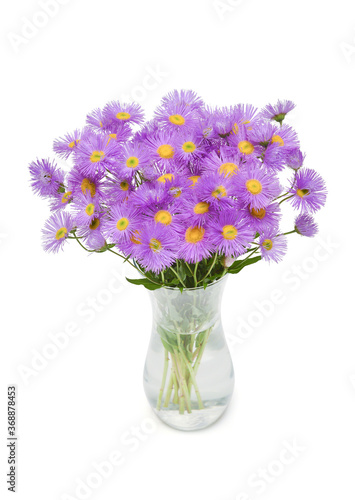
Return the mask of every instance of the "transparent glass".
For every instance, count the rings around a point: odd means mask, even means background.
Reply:
[[[231,398],[234,386],[234,373],[232,361],[225,338],[221,320],[221,300],[226,281],[226,277],[210,285],[206,288],[184,289],[181,293],[180,289],[164,288],[149,292],[153,308],[153,327],[144,370],[144,389],[149,402],[156,414],[163,422],[176,429],[190,431],[204,428],[212,424],[223,414]]]

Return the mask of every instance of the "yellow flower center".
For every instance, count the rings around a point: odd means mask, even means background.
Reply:
[[[157,150],[158,155],[162,158],[165,159],[169,159],[173,157],[174,155],[174,148],[170,145],[166,144],[162,144]]]
[[[86,214],[90,216],[94,213],[95,207],[96,206],[92,203],[91,203],[89,204],[88,204],[85,210]]]
[[[72,149],[77,146],[77,144],[81,141],[79,140],[75,140],[71,142],[68,145],[68,147]]]
[[[220,166],[219,171],[222,175],[223,173],[225,177],[229,177],[234,175],[237,174],[237,173],[239,169],[237,165],[233,163],[225,163]]]
[[[84,178],[82,181],[81,185],[81,189],[84,195],[88,190],[93,198],[96,192],[96,188],[95,184],[88,179],[89,178]]]
[[[129,188],[129,183],[125,181],[123,181],[120,183],[120,187],[123,191],[127,191]]]
[[[254,150],[254,146],[248,141],[244,140],[244,141],[239,142],[238,147],[241,153],[248,155],[252,154]]]
[[[165,210],[161,210],[157,212],[154,217],[155,222],[158,222],[163,224],[167,226],[168,225],[170,225],[172,221],[172,217],[171,213]]]
[[[139,163],[139,159],[136,157],[132,157],[134,156],[130,157],[126,160],[126,166],[129,168],[133,168],[137,167]]]
[[[185,241],[188,243],[196,244],[201,241],[203,240],[205,232],[204,228],[199,227],[195,226],[197,227],[190,227],[186,230],[185,237]]]
[[[236,135],[238,134],[239,128],[238,124],[236,123],[233,125],[232,132],[233,133]]]
[[[223,238],[229,240],[233,240],[237,237],[238,231],[233,225],[225,225],[223,228],[222,232]]]
[[[264,218],[266,214],[266,210],[264,208],[258,209],[252,208],[251,210],[251,214],[256,218],[261,220],[262,219]]]
[[[268,251],[272,249],[273,245],[273,244],[272,240],[268,239],[267,239],[263,242],[262,246]]]
[[[203,214],[209,212],[209,210],[210,204],[206,202],[200,202],[196,204],[194,208],[194,213],[197,214]]]
[[[192,141],[188,141],[183,144],[182,149],[187,153],[191,153],[195,151],[196,150],[196,146]]]
[[[56,237],[55,235],[56,240],[59,240],[65,237],[67,233],[67,228],[63,227],[61,228],[56,232]]]
[[[227,192],[224,186],[220,185],[222,186],[219,186],[211,193],[214,198],[222,198],[226,196],[227,194]]]
[[[161,176],[156,180],[161,183],[165,183],[167,181],[172,181],[174,178],[174,174],[170,173],[168,173]]]
[[[94,230],[98,228],[100,225],[100,219],[97,218],[93,219],[93,220],[89,226],[90,230]]]
[[[107,144],[108,145],[112,139],[115,140],[117,139],[117,134],[112,133],[108,135],[108,139]]]
[[[303,198],[303,197],[308,195],[309,194],[309,190],[307,189],[298,189],[296,193],[299,197]]]
[[[130,239],[130,241],[134,244],[140,245],[141,243],[140,237],[140,233],[137,229],[133,234]]]
[[[171,187],[169,190],[173,197],[176,198],[180,197],[182,193],[182,190],[180,188],[176,187]]]
[[[188,187],[194,187],[200,178],[200,176],[196,175],[197,176],[193,176],[189,177],[189,180],[193,181],[192,182],[192,184]]]
[[[162,245],[160,241],[154,238],[153,237],[150,241],[149,246],[151,250],[155,253],[157,253],[161,251],[162,249]]]
[[[178,115],[171,115],[169,118],[169,120],[172,124],[180,126],[185,124],[185,118],[183,116],[176,114]]]
[[[69,191],[65,193],[62,198],[61,202],[64,204],[68,203],[69,200],[72,194],[72,191]]]
[[[277,143],[280,147],[284,146],[284,142],[282,138],[282,137],[278,136],[280,135],[276,135],[272,137],[271,142],[272,143]]]
[[[246,182],[246,187],[249,192],[254,195],[260,194],[262,191],[262,187],[261,182],[256,179],[251,179]]]
[[[129,220],[126,218],[124,217],[117,221],[117,222],[116,226],[119,231],[123,231],[127,228],[129,224]]]
[[[116,114],[116,117],[117,119],[125,121],[129,119],[131,115],[129,113],[125,112],[120,112]]]
[[[102,151],[93,151],[90,157],[90,161],[93,163],[95,163],[101,161],[105,156],[104,152]]]

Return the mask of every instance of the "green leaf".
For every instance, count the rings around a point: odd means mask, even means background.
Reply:
[[[261,260],[261,256],[257,256],[252,258],[234,262],[228,269],[228,273],[232,274],[236,274],[240,272],[243,268],[247,266],[255,263]]]
[[[137,285],[143,285],[146,289],[151,290],[155,290],[160,288],[163,286],[160,284],[156,284],[152,282],[148,279],[147,278],[139,279],[134,279],[126,278],[126,280],[132,284]]]

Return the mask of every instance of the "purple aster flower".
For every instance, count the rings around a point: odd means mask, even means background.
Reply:
[[[256,142],[253,139],[250,131],[247,130],[246,125],[241,125],[238,130],[238,134],[232,134],[228,139],[230,147],[235,149],[235,152],[241,155],[242,159],[248,161],[251,159],[254,159],[260,156],[264,149]]]
[[[191,182],[187,176],[179,173],[172,174],[165,174],[157,178],[157,185],[162,184],[167,195],[167,203],[174,204],[177,208],[183,200],[183,194],[189,191],[190,186]]]
[[[102,241],[103,233],[104,213],[96,213],[95,217],[91,220],[90,224],[85,224],[78,227],[76,233],[78,237],[83,238],[84,244],[89,244],[86,242],[91,242],[92,245],[95,242]]]
[[[73,152],[77,145],[80,141],[82,133],[81,131],[77,129],[72,133],[66,134],[65,136],[55,140],[53,145],[53,149],[56,154],[60,157],[66,160]]]
[[[38,161],[30,163],[29,167],[31,178],[31,185],[34,193],[42,197],[55,196],[61,188],[64,190],[63,182],[64,184],[64,174],[62,170],[58,169],[56,163],[46,159],[37,160]]]
[[[90,194],[93,198],[96,194],[102,200],[104,196],[103,183],[104,174],[97,173],[93,175],[87,176],[81,173],[77,167],[74,167],[71,171],[68,176],[68,180],[69,190],[72,191],[73,195],[76,196],[79,194]]]
[[[122,104],[118,101],[113,101],[105,105],[103,112],[103,118],[110,122],[122,124],[123,123],[136,124],[140,125],[144,120],[144,113],[140,105],[136,103],[122,103]]]
[[[181,241],[179,245],[178,256],[179,259],[182,259],[189,263],[195,263],[201,261],[201,260],[210,256],[213,249],[213,245],[208,237],[208,231],[204,227],[200,226],[190,226],[185,228],[184,232],[182,235]]]
[[[81,173],[82,173],[86,176],[92,176],[96,174],[104,174],[106,170],[111,168],[120,150],[119,146],[113,141],[108,141],[107,137],[103,136],[90,134],[80,141],[80,142],[75,149],[74,154],[74,159]]]
[[[105,183],[105,191],[106,201],[110,204],[122,203],[128,199],[134,190],[134,187],[132,183],[132,177],[127,175],[123,176],[121,172],[113,171],[108,178]]]
[[[280,262],[286,253],[287,249],[287,240],[285,236],[276,234],[275,230],[271,230],[266,232],[259,238],[259,242],[261,254],[262,258],[269,262]]]
[[[51,212],[54,212],[58,210],[63,210],[71,203],[73,199],[73,195],[72,191],[68,191],[64,193],[58,193],[53,197],[51,198],[50,203],[50,208]]]
[[[233,206],[234,202],[230,197],[232,194],[232,187],[231,178],[217,173],[205,174],[203,175],[197,184],[194,189],[196,196],[200,199],[209,203],[214,207],[228,207]]]
[[[103,249],[106,245],[106,241],[104,236],[100,230],[90,230],[85,240],[85,246],[90,250],[95,250],[97,251]]]
[[[296,170],[297,170],[302,167],[305,159],[305,154],[304,154],[297,148],[289,151],[287,156],[285,160],[287,166]]]
[[[287,114],[295,108],[295,104],[289,100],[283,100],[285,101],[278,100],[277,104],[275,105],[268,104],[261,112],[260,114],[263,118],[276,121],[281,124],[285,118]]]
[[[197,135],[195,131],[188,131],[177,137],[176,144],[176,158],[178,162],[188,163],[189,162],[195,162],[199,159],[203,157],[205,152],[202,142],[201,138]]]
[[[170,230],[174,232],[178,232],[181,228],[181,223],[180,216],[176,214],[176,210],[173,205],[171,206],[165,206],[159,208],[155,207],[149,207],[146,211],[144,215],[146,215],[150,222],[155,222],[156,224],[160,224]]]
[[[295,231],[299,234],[303,236],[310,237],[314,237],[318,232],[318,226],[315,222],[313,217],[311,215],[307,214],[299,214],[295,221]]]
[[[111,208],[108,212],[103,231],[107,238],[111,241],[117,244],[130,240],[141,223],[141,214],[126,204],[117,204]]]
[[[243,169],[236,177],[235,184],[235,191],[240,200],[254,209],[261,209],[269,205],[271,201],[279,195],[281,191],[281,188],[277,177],[256,165],[252,164]]]
[[[171,132],[184,131],[190,129],[194,127],[196,123],[196,116],[192,109],[185,104],[181,104],[177,102],[173,102],[164,104],[158,108],[155,112],[155,118],[163,130],[165,129]]]
[[[156,120],[150,120],[143,125],[141,129],[137,131],[134,135],[134,141],[138,142],[138,143],[146,141],[149,137],[159,132],[160,128],[159,125]]]
[[[179,91],[174,89],[173,91],[164,96],[162,100],[162,106],[168,106],[174,104],[182,105],[191,109],[192,110],[200,110],[204,105],[203,101],[194,91],[190,90],[183,90]]]
[[[232,148],[222,147],[219,155],[215,152],[210,153],[203,161],[203,167],[205,171],[211,173],[216,172],[225,177],[231,177],[237,175],[240,169],[240,155],[236,155],[234,150]]]
[[[76,196],[73,202],[73,212],[74,222],[76,226],[89,226],[95,218],[97,218],[100,212],[100,206],[99,201],[97,196],[92,197],[90,193],[86,194],[80,194]]]
[[[240,207],[244,214],[246,219],[255,232],[261,233],[278,227],[281,217],[281,211],[279,203],[272,203],[264,207],[259,209],[253,208],[250,205],[246,207]]]
[[[46,222],[44,227],[42,231],[43,245],[46,251],[55,253],[62,249],[68,237],[74,226],[71,215],[67,212],[62,211],[52,214]]]
[[[191,195],[183,199],[181,207],[181,214],[179,217],[181,221],[185,221],[186,224],[195,225],[199,226],[203,225],[216,213],[216,209],[209,203],[198,197],[194,191]]]
[[[165,189],[163,183],[159,183],[147,182],[148,183],[141,184],[134,192],[130,198],[129,202],[131,206],[136,207],[140,211],[144,213],[148,209],[155,209],[153,208],[161,209],[166,207],[168,203],[169,194]]]
[[[233,129],[235,123],[235,119],[231,112],[231,108],[225,107],[221,107],[223,108],[218,108],[214,109],[211,113],[212,117],[212,129],[217,133],[219,137],[225,138],[229,136]]]
[[[143,146],[136,142],[131,141],[127,143],[123,146],[118,158],[118,161],[116,167],[122,174],[123,176],[127,176],[131,177],[134,172],[141,170],[148,166],[150,162],[150,158]]]
[[[176,139],[174,139],[173,134],[169,133],[166,131],[161,131],[147,138],[145,142],[145,145],[152,161],[158,161],[164,165],[168,165],[173,162],[176,150]]]
[[[271,144],[277,144],[279,147],[281,152],[289,153],[289,151],[299,147],[299,142],[297,134],[290,126],[284,126],[275,133],[271,139]]]
[[[249,131],[254,130],[254,128],[257,123],[258,118],[257,113],[257,108],[249,104],[244,105],[243,103],[238,105],[231,108],[231,113],[233,121],[232,133],[236,135],[243,124]]]
[[[173,264],[176,258],[177,236],[171,231],[166,229],[160,224],[151,224],[142,229],[140,236],[140,245],[137,246],[137,260],[146,270],[151,271],[157,274]]]
[[[276,143],[270,143],[262,153],[262,162],[264,166],[268,171],[272,173],[277,173],[284,169],[285,163],[285,156],[280,150],[280,146]]]
[[[316,212],[325,204],[327,193],[325,183],[321,176],[316,171],[309,169],[302,169],[296,172],[295,180],[289,190],[290,195],[294,195],[289,199],[294,208],[299,209],[303,212]]]
[[[101,131],[110,132],[112,128],[112,124],[111,120],[106,120],[108,119],[104,118],[102,110],[100,108],[96,108],[91,112],[87,115],[86,122],[88,126],[89,127],[96,132]]]
[[[238,213],[234,210],[222,211],[208,223],[209,233],[209,238],[212,243],[219,253],[229,257],[237,257],[245,252],[254,238],[255,234],[254,230],[250,228],[248,224],[241,213]]]

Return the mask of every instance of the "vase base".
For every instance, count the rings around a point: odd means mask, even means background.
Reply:
[[[175,429],[185,431],[195,431],[203,429],[213,424],[220,418],[227,408],[227,405],[217,405],[204,408],[205,409],[193,409],[191,413],[180,414],[178,410],[173,410],[168,408],[160,410],[154,409],[155,413],[160,420],[169,426]]]

